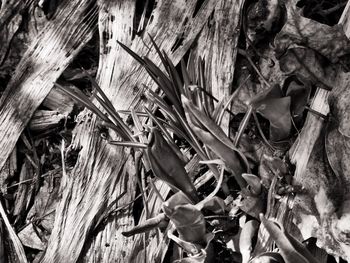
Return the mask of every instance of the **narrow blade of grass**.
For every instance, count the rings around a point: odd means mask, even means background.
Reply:
[[[149,34],[148,34],[152,44],[161,60],[163,65],[166,66],[166,62],[167,64],[166,60],[163,55],[161,51],[151,35]]]
[[[145,107],[144,109],[149,116],[159,128],[166,138],[169,144],[169,145],[180,159],[185,163],[188,162],[188,161],[181,152],[178,147],[174,142],[172,138],[169,133],[158,120],[153,114],[150,110]]]
[[[128,53],[143,66],[145,65],[145,63],[143,59],[137,54],[125,45],[119,41],[116,42]]]
[[[164,51],[164,56],[167,61],[168,65],[168,72],[170,77],[173,84],[174,90],[177,95],[178,99],[181,100],[180,94],[184,94],[183,85],[183,84],[179,75],[174,65],[170,59]]]
[[[111,117],[121,129],[122,132],[121,137],[125,140],[133,140],[132,132],[131,131],[127,125],[125,124],[113,107],[112,109],[106,104],[104,102],[97,94],[95,97],[97,100],[103,107]]]
[[[247,77],[239,86],[233,93],[229,98],[228,100],[221,111],[217,117],[216,119],[214,116],[214,118],[218,124],[219,126],[221,122],[225,111],[227,110],[229,106],[232,102],[238,95],[238,94],[243,86],[244,86],[251,76],[252,75],[248,75]]]
[[[129,147],[138,148],[146,149],[148,147],[147,144],[142,143],[138,142],[130,141],[115,141],[111,140],[113,141],[109,141],[109,144],[119,146]]]
[[[60,85],[61,84],[55,83],[53,84],[63,91],[78,102],[87,108],[94,113],[103,120],[107,122],[109,122],[109,121],[108,117],[99,110],[90,100],[86,95],[82,93],[82,92],[78,94],[77,92],[72,91],[69,89]]]
[[[95,79],[91,77],[89,73],[83,68],[81,68],[86,76],[87,76],[89,80],[92,85],[98,92],[102,97],[106,104],[112,109],[114,109],[114,107],[111,102],[107,97],[98,84],[95,80]]]

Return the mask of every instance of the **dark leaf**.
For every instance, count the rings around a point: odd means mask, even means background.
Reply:
[[[174,188],[183,192],[187,196],[195,203],[199,202],[199,198],[197,192],[194,186],[185,170],[183,161],[179,158],[163,137],[158,129],[153,128],[151,132],[151,138],[148,147],[146,151],[149,157],[151,164],[152,169],[155,175],[160,179],[164,181]]]
[[[288,81],[288,86],[283,88],[287,89],[286,90],[286,96],[290,96],[291,98],[291,110],[293,117],[300,117],[305,109],[305,108],[309,101],[310,97],[311,89],[310,85],[301,83],[301,82],[292,79],[289,83]]]
[[[273,141],[280,141],[289,137],[292,126],[290,110],[290,105],[291,101],[290,97],[284,97],[277,99],[267,99],[263,102],[260,102],[260,106],[257,108],[257,112],[258,112],[264,117],[270,121],[270,139]]]

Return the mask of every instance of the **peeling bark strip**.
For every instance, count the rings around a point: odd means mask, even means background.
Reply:
[[[51,90],[54,81],[58,78],[69,63],[89,39],[91,38],[93,31],[91,22],[95,20],[97,10],[91,10],[88,14],[86,8],[90,6],[92,2],[91,0],[81,1],[76,0],[72,1],[68,1],[61,2],[56,18],[48,22],[47,26],[24,55],[4,93],[0,101],[0,139],[0,169],[10,154],[24,128],[37,108]]]

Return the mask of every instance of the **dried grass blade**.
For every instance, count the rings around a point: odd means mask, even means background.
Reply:
[[[235,138],[234,145],[235,146],[237,147],[239,143],[239,141],[242,135],[248,124],[250,118],[254,110],[252,106],[250,105],[248,108],[248,110],[245,115],[239,126],[237,134]]]
[[[131,111],[129,110],[119,110],[117,111],[119,114],[130,115],[131,113]],[[138,111],[135,111],[135,114],[140,117],[148,117],[148,115],[146,113]]]
[[[225,111],[226,111],[231,103],[236,97],[241,89],[244,85],[249,79],[251,76],[252,75],[248,75],[248,76],[239,86],[233,93],[228,100],[221,111],[219,115],[216,120],[216,124],[217,122],[219,126],[221,122]]]

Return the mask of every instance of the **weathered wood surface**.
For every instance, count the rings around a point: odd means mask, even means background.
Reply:
[[[96,236],[90,235],[94,226],[95,220],[117,196],[124,194],[117,202],[117,207],[132,200],[135,192],[135,177],[131,172],[127,172],[125,167],[132,167],[132,161],[122,148],[117,148],[108,145],[99,138],[95,131],[95,119],[88,114],[80,117],[84,120],[76,130],[76,139],[72,145],[83,147],[76,166],[70,176],[65,177],[62,184],[62,199],[56,213],[55,226],[53,230],[43,262],[75,262],[80,258],[87,262],[126,262],[131,250],[133,239],[125,239],[120,232],[127,229],[134,224],[130,209],[126,209],[122,214],[118,214],[114,220],[110,220],[101,232]],[[137,106],[141,102],[137,91],[144,84],[154,87],[147,74],[136,61],[117,45],[116,40],[123,42],[140,55],[148,54],[158,65],[160,61],[153,50],[149,50],[150,44],[149,33],[161,48],[165,50],[175,64],[179,62],[190,47],[215,7],[216,1],[211,0],[205,1],[196,16],[192,18],[197,2],[193,0],[189,1],[180,0],[174,1],[166,0],[158,1],[142,37],[135,36],[132,40],[134,8],[134,1],[125,0],[120,2],[100,1],[100,15],[103,19],[99,21],[100,41],[100,61],[98,73],[98,82],[117,109],[127,109],[131,106]],[[176,48],[172,48],[182,35],[182,44]],[[131,165],[125,164],[128,159]]]
[[[211,92],[213,96],[220,100],[229,97],[234,87],[232,87],[235,69],[235,64],[237,53],[237,47],[240,30],[241,16],[244,0],[220,0],[217,4],[215,11],[211,19],[205,25],[199,37],[194,51],[195,51],[196,56],[201,56],[205,61],[205,74],[207,78],[207,83],[209,91]],[[225,112],[221,125],[226,134],[229,134],[229,114]]]
[[[53,84],[74,57],[92,36],[93,30],[90,23],[94,16],[94,12],[86,14],[86,9],[92,1],[87,0],[85,1],[63,1],[59,7],[56,15],[54,19],[48,22],[45,28],[27,51],[18,66],[0,101],[0,139],[0,168],[3,166],[15,145],[21,133],[29,121],[34,112],[41,103],[52,88]]]

